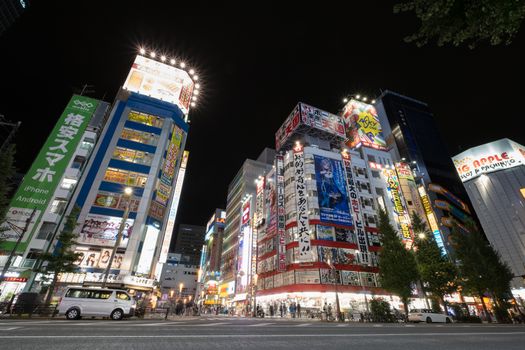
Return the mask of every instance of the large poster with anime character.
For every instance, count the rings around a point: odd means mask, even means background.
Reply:
[[[315,168],[318,197],[318,201],[320,213],[320,221],[327,223],[348,226],[352,226],[352,220],[349,207],[348,195],[346,185],[346,180],[343,166],[341,161],[317,155],[314,155]]]
[[[319,246],[318,249],[318,261],[323,262],[328,262],[330,259],[330,263],[335,264],[333,263],[338,263],[338,249],[336,248]]]

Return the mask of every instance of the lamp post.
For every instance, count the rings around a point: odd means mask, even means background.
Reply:
[[[340,311],[340,304],[338,294],[338,288],[336,278],[337,277],[335,267],[336,266],[332,265],[330,259],[326,260],[330,268],[330,274],[332,283],[334,284],[336,301],[336,315],[337,313],[336,319],[341,322]],[[332,272],[333,274],[335,276],[332,276]]]
[[[129,215],[130,209],[131,197],[133,193],[133,189],[130,187],[126,187],[124,190],[124,195],[127,199],[125,208],[124,212],[118,231],[114,246],[113,245],[112,253],[108,262],[108,264],[104,273],[104,278],[102,284],[102,288],[106,287],[108,277],[115,255],[118,248],[122,239],[124,229]]]

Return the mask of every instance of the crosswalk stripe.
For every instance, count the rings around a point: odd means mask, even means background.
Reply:
[[[345,324],[338,324],[337,327],[344,327],[347,325]]]
[[[0,327],[0,331],[8,331],[20,328],[21,327],[10,327],[4,328]]]
[[[247,325],[245,326],[252,327],[258,327],[270,325],[275,324],[273,323],[256,323],[258,324],[253,324]]]
[[[216,323],[212,323],[198,324],[194,325],[196,326],[205,327],[210,326],[227,325],[231,324],[230,323],[222,322],[217,322]]]
[[[299,324],[295,326],[297,327],[304,327],[312,325],[309,323],[303,323],[305,324]]]

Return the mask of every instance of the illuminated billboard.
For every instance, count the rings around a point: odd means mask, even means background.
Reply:
[[[506,138],[472,148],[453,157],[452,159],[462,182],[470,180],[484,174],[506,169],[525,164],[525,147]]]
[[[412,233],[409,225],[410,221],[402,195],[400,186],[396,171],[393,169],[384,168],[382,172],[387,184],[387,188],[394,210],[394,217],[398,225],[400,230],[401,236],[404,242],[411,243],[412,241]]]
[[[185,71],[164,63],[138,55],[135,60],[123,86],[124,89],[148,96],[177,105],[186,115],[189,111],[189,108],[194,87],[194,83],[189,74]]]
[[[80,141],[99,103],[98,101],[84,96],[73,95],[54,127],[19,187],[10,204],[5,219],[13,225],[4,225],[0,230],[0,237],[3,249],[9,250],[17,246],[17,251],[22,252],[34,233],[37,223],[52,201],[56,189]],[[19,237],[29,218],[31,218],[25,236]],[[19,245],[15,243],[21,238]],[[12,229],[16,226],[20,229]]]
[[[320,220],[325,223],[348,226],[352,226],[352,218],[350,213],[348,193],[346,187],[346,178],[342,162],[338,160],[333,159],[317,155],[314,155],[314,160],[319,209],[320,211]]]
[[[352,99],[347,103],[343,109],[342,115],[346,131],[346,135],[348,138],[347,145],[351,148],[361,145],[377,149],[386,150],[386,142],[382,132],[382,128],[378,116],[377,112],[374,106],[369,104],[358,101]]]
[[[290,138],[296,132],[302,132],[307,133],[315,129],[315,136],[325,139],[327,138],[332,139],[345,140],[345,131],[343,122],[339,116],[330,113],[308,105],[303,103],[298,103],[288,117],[275,134],[276,150],[280,150],[284,144],[291,141]]]
[[[122,219],[121,217],[105,216],[104,215],[88,214],[83,224],[79,235],[76,239],[76,242],[82,244],[98,245],[103,246],[114,246]],[[127,219],[122,234],[122,239],[120,243],[120,247],[124,248],[126,247],[130,236],[132,232],[134,220],[132,219]]]

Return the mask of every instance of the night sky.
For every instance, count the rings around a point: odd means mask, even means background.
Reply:
[[[403,37],[417,29],[417,22],[411,14],[393,15],[392,2],[378,1],[315,2],[315,7],[303,2],[292,8],[283,8],[284,1],[246,2],[242,5],[212,5],[173,1],[84,1],[82,6],[70,1],[33,1],[31,8],[0,38],[1,83],[0,88],[0,113],[10,120],[23,122],[16,139],[18,149],[17,166],[22,173],[27,170],[72,94],[79,91],[83,84],[95,85],[94,92],[86,95],[111,101],[125,78],[140,44],[184,61],[198,72],[202,88],[199,104],[190,114],[191,124],[187,148],[191,153],[179,210],[178,223],[205,225],[214,208],[226,206],[227,187],[244,160],[257,157],[264,147],[274,147],[274,133],[299,100],[336,114],[342,106],[342,98],[354,92],[374,97],[386,88],[426,102],[432,109],[450,154],[505,137],[525,145],[525,124],[522,111],[525,37],[522,30],[511,46],[499,47],[483,46],[477,49],[428,46],[422,49],[403,42]]]

